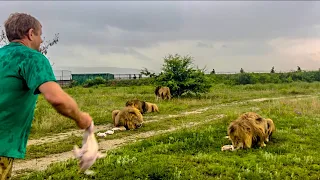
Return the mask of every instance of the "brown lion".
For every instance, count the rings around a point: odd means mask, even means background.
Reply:
[[[147,110],[146,102],[145,101],[141,101],[137,99],[133,99],[135,100],[130,100],[126,102],[125,107],[133,107],[137,108],[140,112],[142,114],[144,114]]]
[[[163,99],[167,99],[169,100],[171,99],[171,95],[170,88],[168,87],[163,87],[160,86],[156,87],[155,91],[156,99],[158,100],[159,98]]]
[[[112,112],[112,116],[113,124],[115,124],[115,118],[120,111],[121,110],[113,110]]]
[[[267,145],[263,142],[265,142],[268,136],[267,135],[267,121],[258,114],[253,112],[249,112],[241,115],[235,120],[231,122],[227,130],[229,138],[232,142],[232,146],[233,145],[235,149],[241,149],[250,148],[257,142],[258,146],[263,147]]]
[[[158,106],[156,104],[148,102],[144,102],[146,103],[146,107],[147,111],[145,112],[159,112]]]
[[[139,110],[137,108],[128,106],[130,107],[125,107],[121,110],[115,110],[112,112],[112,116],[115,117],[113,121],[114,121],[114,125],[115,127],[119,127],[123,126],[124,127],[128,130],[133,129],[137,129],[141,127],[143,122],[143,117]]]
[[[271,135],[272,137],[273,131],[274,133],[276,129],[274,123],[272,119],[268,118],[264,120],[268,121],[267,122],[267,137],[266,142],[269,142],[271,139]]]

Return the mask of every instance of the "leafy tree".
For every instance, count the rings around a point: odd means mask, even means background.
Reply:
[[[40,47],[40,52],[45,55],[47,55],[49,47],[50,47],[58,43],[59,39],[59,33],[57,33],[54,38],[50,41],[45,41],[45,37],[43,40],[43,42]],[[1,30],[0,37],[0,47],[1,47],[9,43],[8,39],[7,38],[4,30]]]
[[[275,71],[274,66],[273,66],[270,72],[271,73],[275,73]]]
[[[162,72],[155,78],[155,83],[160,86],[165,86],[169,87],[173,97],[179,96],[178,97],[187,92],[194,93],[198,95],[198,93],[203,93],[208,92],[211,86],[210,78],[205,75],[204,69],[201,69],[192,67],[193,63],[193,59],[189,56],[185,56],[183,57],[177,54],[173,55],[170,55],[164,58],[164,63],[162,68]]]
[[[297,71],[300,72],[301,72],[301,70],[300,66],[297,66]]]
[[[157,76],[154,74],[156,73],[152,73],[146,68],[145,68],[141,70],[140,73],[146,76],[153,77]]]

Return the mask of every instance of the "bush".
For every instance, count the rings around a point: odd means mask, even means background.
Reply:
[[[105,84],[106,82],[107,81],[103,78],[101,77],[97,77],[93,79],[89,79],[84,82],[83,87],[91,87],[95,85]]]
[[[164,58],[164,62],[163,66],[162,71],[159,75],[155,77],[155,84],[159,86],[165,86],[169,87],[173,97],[179,96],[178,97],[187,92],[195,93],[195,94],[208,92],[212,85],[209,78],[205,74],[203,70],[196,68],[192,67],[193,63],[192,58],[188,56],[182,57],[177,54],[175,55],[170,55]]]

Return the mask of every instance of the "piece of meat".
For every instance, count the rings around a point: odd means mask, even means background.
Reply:
[[[221,151],[234,151],[235,150],[233,146],[234,145],[225,145],[221,147]]]
[[[76,144],[74,147],[73,152],[74,156],[80,160],[80,164],[79,162],[81,172],[82,171],[85,171],[89,169],[94,163],[96,160],[97,159],[107,156],[104,154],[102,154],[98,151],[99,149],[98,143],[95,137],[94,132],[94,125],[93,121],[92,123],[85,131],[83,137],[82,146],[79,150],[79,148]]]

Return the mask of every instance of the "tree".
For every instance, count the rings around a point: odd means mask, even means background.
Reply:
[[[40,52],[45,55],[47,55],[49,47],[50,47],[58,43],[59,39],[59,33],[58,33],[54,35],[56,36],[50,41],[46,41],[45,43],[45,39],[44,37],[43,42],[40,47]],[[0,39],[0,47],[1,47],[9,43],[8,39],[7,38],[4,30],[1,30]],[[53,67],[53,64],[52,65]]]
[[[271,73],[275,73],[274,66],[273,66],[270,72]]]
[[[152,73],[146,68],[145,68],[141,70],[140,73],[146,76],[153,77],[157,76],[154,74],[156,73]]]
[[[205,74],[204,69],[200,69],[192,67],[193,63],[192,60],[194,59],[189,56],[185,56],[183,57],[177,54],[173,55],[170,55],[164,58],[164,63],[162,68],[162,72],[155,78],[155,84],[159,86],[165,86],[169,87],[173,97],[179,96],[178,97],[187,92],[195,93],[195,94],[208,92],[212,85],[209,79]]]
[[[301,72],[301,70],[300,66],[297,66],[297,71],[300,72]]]

